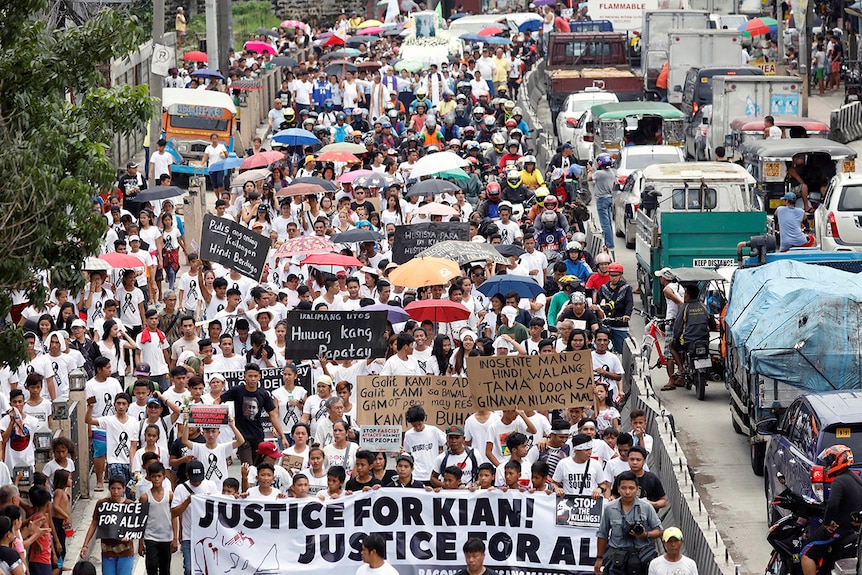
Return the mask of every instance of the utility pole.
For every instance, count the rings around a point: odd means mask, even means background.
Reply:
[[[226,77],[228,72],[229,64],[228,53],[233,48],[232,19],[231,0],[216,0],[217,14],[217,23],[216,27],[218,38],[218,43],[223,56],[219,60],[218,70]]]
[[[156,99],[158,103],[158,108],[156,112],[150,120],[150,139],[149,146],[152,153],[156,148],[156,142],[160,138],[161,130],[161,112],[162,108],[161,104],[164,82],[163,77],[153,74],[151,69],[150,93],[152,97]],[[164,44],[165,22],[165,0],[153,0],[153,19],[152,40],[154,47],[153,54],[155,57],[156,51],[154,46]],[[150,179],[154,181],[160,174],[150,174]]]
[[[205,6],[206,28],[206,37],[208,64],[209,69],[217,70],[220,69],[220,52],[217,17],[217,4],[216,0],[205,0]]]

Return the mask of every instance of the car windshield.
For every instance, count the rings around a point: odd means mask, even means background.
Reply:
[[[621,168],[628,170],[632,170],[643,169],[651,165],[658,163],[676,163],[681,161],[679,155],[675,154],[636,154],[632,155],[625,155]]]

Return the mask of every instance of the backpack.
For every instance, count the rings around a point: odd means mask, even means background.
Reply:
[[[169,430],[163,416],[160,415],[159,420],[164,431],[165,436],[169,442],[167,444],[169,451],[175,440],[174,434],[175,430],[173,427]],[[151,425],[146,423],[146,418],[139,421],[139,428],[137,437],[139,446],[141,446],[145,444],[143,440],[143,432],[145,425]]]
[[[465,447],[465,451],[472,464],[471,473],[473,482],[477,481],[479,465],[476,458],[472,447]],[[439,472],[441,479],[447,466],[448,459],[451,454],[449,450],[447,449],[441,462]]]

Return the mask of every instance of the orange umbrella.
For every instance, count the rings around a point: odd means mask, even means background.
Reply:
[[[500,28],[495,26],[491,26],[484,28],[478,32],[479,35],[484,37],[493,36],[501,33],[504,31]]]
[[[417,288],[435,285],[445,285],[462,274],[458,265],[455,261],[442,258],[428,257],[430,258],[414,258],[390,272],[389,279],[395,285],[410,288]]]
[[[356,163],[360,161],[355,155],[349,152],[341,151],[330,151],[320,154],[317,158],[317,160],[327,162],[333,162]]]

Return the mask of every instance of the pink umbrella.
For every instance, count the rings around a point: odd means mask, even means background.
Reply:
[[[250,41],[245,43],[244,48],[247,50],[252,51],[263,54],[269,53],[275,55],[277,50],[271,45],[267,43],[258,41]]]
[[[338,178],[338,182],[343,183],[351,183],[357,178],[364,175],[368,175],[374,172],[368,170],[357,170],[353,171],[350,171],[343,174]]]
[[[485,37],[489,36],[493,36],[499,34],[504,31],[500,28],[495,26],[490,26],[485,28],[484,28],[478,32],[479,35]]]
[[[384,32],[384,29],[379,27],[368,27],[370,28],[365,28],[358,31],[356,35],[375,35]]]
[[[290,239],[283,243],[277,250],[275,256],[278,257],[290,257],[296,255],[322,254],[334,252],[339,249],[337,245],[327,239],[316,236],[302,236]]]
[[[302,29],[306,31],[310,28],[307,24],[297,20],[284,20],[280,26],[284,28],[298,29]]]
[[[282,152],[274,151],[268,151],[255,154],[245,159],[240,166],[241,170],[265,167],[276,161],[283,159],[284,156]]]

